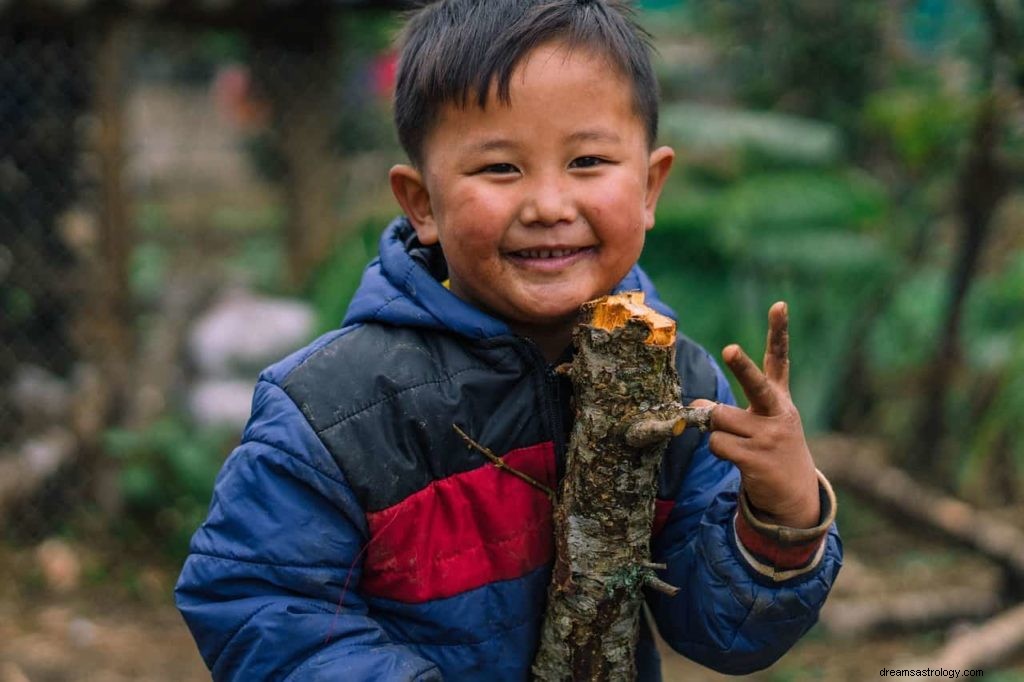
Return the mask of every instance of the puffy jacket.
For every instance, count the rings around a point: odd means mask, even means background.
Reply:
[[[551,503],[542,491],[498,469],[460,439],[454,424],[513,466],[554,487],[561,474],[570,421],[568,387],[550,368],[533,344],[443,288],[443,256],[418,244],[409,223],[400,217],[382,235],[380,256],[369,265],[342,326],[261,373],[241,445],[230,455],[218,477],[208,517],[196,533],[176,590],[177,603],[215,680],[526,680],[537,645],[552,560]],[[813,569],[778,583],[755,569],[738,546],[735,530],[738,470],[709,453],[707,438],[689,429],[670,443],[660,481],[652,556],[669,567],[660,576],[683,590],[675,599],[653,592],[647,598],[662,636],[676,651],[723,673],[743,673],[766,667],[784,653],[814,622],[841,563],[841,547],[833,527]],[[680,334],[676,350],[685,402],[701,397],[734,404],[726,379],[706,352]],[[640,679],[660,680],[658,657],[645,625],[638,648]],[[640,269],[635,267],[618,288],[644,290],[651,305],[671,316]]]

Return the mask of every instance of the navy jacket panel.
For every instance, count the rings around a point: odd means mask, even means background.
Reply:
[[[351,679],[408,681],[441,679],[437,665],[390,639],[357,592],[360,568],[357,560],[366,538],[364,516],[338,469],[291,399],[277,385],[261,380],[256,389],[253,414],[241,446],[231,454],[218,477],[208,517],[196,534],[176,591],[177,604],[196,638],[201,653],[215,680]]]
[[[438,254],[419,245],[408,222],[399,218],[382,236],[380,257],[369,265],[342,327],[267,369],[261,376],[242,443],[219,475],[208,519],[196,533],[176,591],[178,604],[216,680],[525,680],[536,649],[550,570],[550,531],[522,532],[551,522],[547,497],[513,477],[496,475],[483,456],[464,445],[450,427],[455,423],[498,454],[526,453],[551,485],[556,485],[569,426],[567,390],[530,342],[512,335],[505,324],[458,300],[437,281],[445,275]],[[653,558],[669,564],[663,579],[684,589],[678,597],[648,596],[659,629],[672,646],[705,665],[730,672],[747,672],[771,664],[813,623],[839,565],[840,547],[834,536],[819,568],[789,583],[763,584],[737,551],[733,532],[738,474],[733,466],[711,455],[706,437],[689,430],[669,444],[657,495],[673,507],[663,531],[653,540]],[[698,397],[734,402],[721,372],[704,350],[680,334],[676,353],[686,402]],[[644,626],[637,658],[643,681],[659,679],[657,655]],[[643,271],[635,267],[618,289],[642,289],[653,306],[669,315]],[[480,483],[512,494],[481,500]],[[509,537],[489,537],[492,528],[501,528]]]

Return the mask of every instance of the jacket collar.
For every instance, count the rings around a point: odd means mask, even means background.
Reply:
[[[380,241],[379,256],[368,265],[343,322],[343,326],[371,322],[449,331],[474,339],[486,339],[513,333],[506,324],[458,298],[440,283],[447,277],[447,269],[440,246],[425,246],[419,242],[409,221],[403,216],[392,221],[385,230]],[[660,312],[675,318],[675,314],[660,301],[651,281],[638,266],[634,266],[616,288],[615,292],[639,290],[646,294],[647,303]]]

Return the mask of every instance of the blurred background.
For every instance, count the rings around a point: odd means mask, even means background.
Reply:
[[[338,324],[384,225],[398,211],[386,184],[387,169],[401,158],[388,111],[396,63],[391,46],[401,3],[334,0],[0,0],[0,577],[0,682],[209,679],[170,595],[191,534],[205,515],[214,477],[245,423],[255,377],[261,368]],[[884,667],[983,668],[986,679],[1024,680],[1024,320],[1024,3],[1019,0],[645,0],[639,21],[653,33],[663,91],[662,139],[680,154],[641,262],[680,317],[680,329],[714,352],[734,340],[759,355],[772,301],[790,302],[794,392],[820,466],[837,485],[847,562],[819,626],[758,680],[869,679]],[[725,679],[666,652],[666,680]]]

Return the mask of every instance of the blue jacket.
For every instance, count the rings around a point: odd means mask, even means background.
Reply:
[[[265,370],[259,378],[241,445],[228,458],[218,478],[208,517],[196,533],[176,590],[177,603],[215,680],[525,680],[536,649],[552,560],[551,503],[541,491],[491,465],[454,432],[453,423],[516,467],[555,487],[561,474],[569,424],[568,387],[548,367],[532,342],[512,334],[506,325],[456,298],[440,284],[445,268],[439,252],[419,245],[407,221],[398,218],[382,235],[380,257],[369,265],[342,327]],[[675,599],[655,592],[646,597],[662,637],[681,654],[724,673],[745,673],[765,667],[779,658],[814,622],[841,564],[841,546],[833,526],[812,568],[779,583],[757,570],[736,539],[738,471],[709,452],[707,437],[688,430],[670,443],[660,481],[651,556],[669,567],[660,577],[683,590]],[[685,402],[700,397],[735,403],[725,379],[706,352],[680,334],[677,355]],[[660,680],[658,657],[645,625],[638,648],[640,679]],[[639,268],[634,268],[619,288],[644,290],[652,306],[670,315]]]

